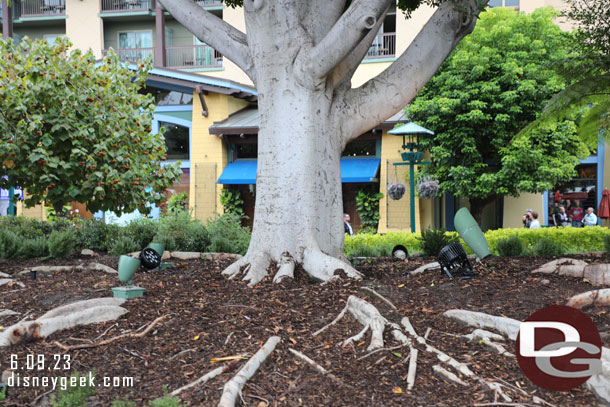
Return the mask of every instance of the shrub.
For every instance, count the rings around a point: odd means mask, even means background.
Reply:
[[[75,252],[77,245],[77,230],[65,230],[63,231],[53,231],[50,235],[48,240],[48,244],[49,252],[52,257],[65,257]]]
[[[122,400],[117,396],[113,402],[112,401],[111,407],[136,407],[136,403],[134,402],[129,400],[127,396]]]
[[[223,189],[221,193],[220,200],[224,213],[230,213],[235,214],[241,217],[245,217],[243,207],[244,202],[239,191],[230,189]]]
[[[497,243],[497,249],[500,256],[509,257],[516,257],[521,255],[523,251],[523,244],[517,235],[512,235],[510,238],[500,239]]]
[[[0,229],[0,257],[5,259],[14,257],[18,254],[18,250],[20,242],[20,239],[18,235],[12,231],[7,229]]]
[[[604,238],[604,247],[606,252],[610,253],[610,233],[606,233],[608,234],[605,234],[603,240]]]
[[[178,194],[172,195],[167,202],[167,212],[173,213],[186,210],[188,206],[188,195],[184,192]]]
[[[389,246],[390,249],[397,245],[403,245],[412,253],[420,251],[420,242],[417,238],[419,234],[399,232],[391,232],[383,235],[377,234],[365,234],[359,233],[352,236],[346,236],[344,246],[346,257],[355,257],[362,256],[362,253],[366,253],[368,249],[366,247],[373,247],[381,244]],[[361,247],[365,247],[363,251]]]
[[[163,386],[163,396],[149,403],[149,406],[154,407],[183,407],[183,405],[180,401],[179,398],[175,397],[169,396],[168,391],[166,386]]]
[[[44,257],[49,255],[49,249],[46,237],[39,237],[37,238],[24,240],[20,248],[19,252],[20,256],[27,258]]]
[[[157,235],[153,241],[164,242],[166,250],[175,251],[196,251],[203,252],[207,250],[210,240],[208,232],[199,220],[193,219],[188,211],[182,211],[164,216],[160,222]]]
[[[29,239],[48,235],[51,231],[51,226],[48,222],[44,222],[22,216],[8,216],[6,217],[0,217],[0,229],[10,229],[19,236],[25,239]]]
[[[138,250],[143,248],[153,241],[154,237],[157,235],[159,228],[159,223],[150,219],[142,218],[131,221],[124,229],[123,233],[134,241],[138,248]]]
[[[561,256],[564,252],[563,248],[561,244],[551,239],[545,237],[541,239],[535,244],[534,249],[534,253],[538,256]]]
[[[139,251],[143,248],[137,244],[133,239],[126,235],[120,235],[117,239],[113,241],[111,246],[108,251],[108,254],[117,256],[124,255],[128,253]]]
[[[84,386],[80,386],[80,377],[77,371],[69,377],[76,377],[77,386],[68,386],[64,389],[59,389],[57,392],[57,397],[53,394],[51,401],[51,407],[85,407],[87,398],[96,394],[96,390],[94,386],[89,386],[89,375],[95,374],[92,372],[82,377],[86,378],[86,383]]]
[[[385,195],[377,191],[373,188],[366,188],[358,191],[356,198],[356,206],[358,214],[361,220],[361,224],[363,228],[373,228],[377,230],[379,219],[379,200]]]
[[[83,248],[107,251],[108,250],[108,246],[110,231],[112,227],[103,221],[92,219],[87,219],[82,221],[79,231],[79,238],[80,244]]]
[[[391,256],[391,253],[393,246],[381,242],[371,246],[363,245],[359,247],[355,250],[351,252],[350,257],[384,257]]]
[[[246,227],[242,227],[239,215],[227,213],[207,223],[207,229],[210,241],[209,247],[209,251],[214,252],[245,254],[248,248],[250,240],[250,230]]]
[[[446,233],[445,229],[439,229],[435,230],[431,229],[425,229],[421,234],[419,238],[421,242],[421,249],[427,256],[436,257],[442,248],[451,243],[457,241],[455,237],[451,235]]]

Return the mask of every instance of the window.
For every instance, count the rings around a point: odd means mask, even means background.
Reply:
[[[152,31],[133,31],[131,32],[119,32],[119,58],[131,62],[135,62],[152,56],[153,52],[152,37]]]
[[[489,2],[489,6],[490,8],[497,7],[519,7],[520,5],[520,1],[518,0],[490,0]]]
[[[377,140],[357,140],[349,143],[346,147],[342,155],[344,157],[352,157],[365,156],[376,157],[376,150]]]
[[[189,142],[189,128],[187,127],[165,122],[159,122],[159,127],[164,127],[165,129],[164,135],[167,151],[167,160],[180,160],[182,161],[190,159]]]
[[[146,87],[144,91],[145,93],[149,93],[153,95],[155,99],[155,103],[157,106],[186,105],[192,105],[193,99],[193,93],[185,93],[177,91],[173,91],[152,87]]]

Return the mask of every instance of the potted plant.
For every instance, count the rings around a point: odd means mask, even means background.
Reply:
[[[387,186],[387,192],[391,199],[398,200],[402,198],[406,191],[406,189],[404,185],[400,183],[392,183]]]
[[[426,199],[430,199],[435,198],[438,194],[439,185],[439,181],[435,179],[428,178],[424,178],[418,182],[418,193],[421,198]]]

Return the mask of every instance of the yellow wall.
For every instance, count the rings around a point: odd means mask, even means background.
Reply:
[[[527,209],[531,209],[539,213],[539,220],[541,224],[545,224],[543,203],[543,194],[534,194],[524,193],[517,198],[508,196],[504,197],[503,226],[505,228],[523,228],[522,217]]]
[[[103,25],[102,20],[99,16],[101,8],[101,0],[66,0],[66,34],[74,45],[74,47],[85,51],[90,49],[93,53],[97,60],[102,57],[103,41]]]

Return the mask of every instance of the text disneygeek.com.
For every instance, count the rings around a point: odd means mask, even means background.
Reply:
[[[9,376],[7,381],[8,387],[25,388],[35,388],[39,387],[50,388],[53,390],[58,389],[65,390],[70,387],[133,387],[134,382],[133,377],[106,377],[108,376],[98,377],[90,373],[84,376],[57,377],[47,376],[23,376],[13,375]]]

